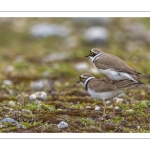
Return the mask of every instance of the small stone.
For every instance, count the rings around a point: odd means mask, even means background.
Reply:
[[[8,102],[9,106],[14,107],[15,107],[15,102],[14,101],[10,101]]]
[[[78,62],[75,66],[75,69],[78,70],[86,70],[90,67],[89,66],[87,63],[83,62],[79,63]]]
[[[84,40],[89,43],[94,44],[100,44],[98,45],[102,44],[105,44],[108,40],[108,32],[106,28],[98,26],[95,26],[88,28],[85,32],[84,36]]]
[[[8,122],[17,124],[19,122],[11,118],[5,118],[1,121],[5,123]]]
[[[112,102],[109,100],[105,102],[107,103],[105,104],[110,104]]]
[[[43,23],[39,23],[41,24],[37,24],[33,26],[30,30],[30,34],[35,37],[41,37],[56,36],[63,37],[67,36],[70,32],[70,31],[67,27],[60,25],[55,24]]]
[[[12,72],[14,69],[14,67],[10,65],[9,64],[6,68],[7,73],[8,72]]]
[[[31,89],[34,90],[38,91],[42,90],[46,90],[51,91],[52,90],[54,86],[54,82],[52,80],[42,79],[44,80],[39,80],[31,83],[30,86]]]
[[[61,121],[58,125],[59,130],[60,129],[67,128],[68,127],[68,123],[63,121]]]
[[[0,128],[6,127],[1,123],[3,122],[0,122],[0,123]]]
[[[90,106],[86,106],[86,109],[90,109],[92,107]]]
[[[4,80],[3,83],[5,85],[12,85],[12,81],[8,80]]]
[[[140,126],[137,126],[138,131],[140,128]]]
[[[23,128],[21,129],[26,129],[26,127],[22,124],[18,123],[17,126],[18,129]]]
[[[133,112],[133,109],[129,109],[127,110],[125,111],[127,112]]]
[[[116,103],[116,104],[120,104],[123,103],[124,100],[121,98],[117,98]]]
[[[27,109],[23,109],[22,112],[26,114],[32,114],[32,111],[31,111]]]
[[[5,118],[1,121],[4,123],[13,123],[17,125],[17,128],[21,128],[26,129],[26,127],[25,126],[21,124],[17,121],[11,118]]]
[[[95,106],[95,110],[98,111],[101,109],[99,106]]]
[[[118,105],[117,107],[116,105],[115,110],[119,110],[120,109]]]
[[[45,92],[38,92],[31,94],[29,97],[30,100],[46,100],[47,97],[47,93]]]

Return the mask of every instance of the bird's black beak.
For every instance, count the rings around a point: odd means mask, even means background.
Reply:
[[[80,83],[80,81],[75,82],[78,83]]]
[[[89,55],[88,55],[84,57],[89,57]]]

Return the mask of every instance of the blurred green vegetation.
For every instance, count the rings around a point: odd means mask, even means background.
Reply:
[[[104,44],[87,43],[83,38],[83,35],[86,29],[93,25],[84,23],[77,23],[71,18],[43,18],[0,18],[0,80],[1,85],[0,92],[0,110],[3,110],[3,106],[8,104],[4,103],[12,99],[17,103],[19,100],[17,94],[24,93],[24,97],[25,105],[17,105],[13,110],[19,110],[23,108],[31,110],[33,114],[27,119],[24,115],[24,119],[20,119],[17,116],[16,119],[24,124],[27,128],[27,130],[21,129],[17,129],[8,125],[4,128],[0,130],[2,132],[48,132],[64,132],[55,126],[61,121],[61,117],[68,121],[71,125],[71,128],[65,130],[65,132],[150,132],[148,127],[149,121],[145,122],[143,121],[148,116],[150,116],[150,112],[145,109],[150,107],[150,105],[145,102],[150,101],[150,93],[148,93],[147,85],[149,85],[150,79],[143,79],[147,86],[141,90],[137,89],[124,92],[129,96],[127,106],[133,109],[139,109],[138,115],[136,114],[136,110],[129,114],[125,112],[128,116],[118,114],[111,125],[109,121],[103,122],[98,125],[95,125],[93,120],[88,117],[93,111],[94,117],[97,116],[94,111],[94,105],[99,104],[103,104],[99,101],[95,100],[91,100],[84,90],[82,86],[76,83],[81,73],[90,72],[90,68],[94,68],[90,60],[85,57],[93,47],[97,47],[108,53],[110,53],[119,57],[126,61],[129,66],[144,74],[150,74],[150,22],[150,18],[111,18],[111,23],[108,25],[101,25],[108,30],[109,34],[108,41]],[[28,97],[33,92],[30,87],[30,83],[37,80],[46,78],[53,80],[55,85],[55,91],[57,94],[53,96],[51,92],[48,91],[48,99],[38,110],[39,112],[35,112],[37,109],[37,105],[33,102],[33,105],[30,101]],[[66,37],[53,36],[38,38],[31,36],[30,31],[31,27],[39,23],[42,23],[46,23],[62,25],[70,29],[70,33]],[[145,28],[145,32],[137,37],[128,31],[126,27],[132,25],[134,29],[134,24],[140,24]],[[47,56],[55,53],[62,55],[63,53],[68,54],[64,59],[56,60],[45,62],[42,60]],[[89,69],[77,70],[74,65],[81,62],[85,62],[89,65]],[[3,80],[11,80],[14,84],[10,86],[3,86]],[[121,127],[117,124],[122,122],[122,118],[126,118],[128,122],[126,126]],[[136,121],[137,118],[142,120],[140,124],[142,129],[137,130],[136,127],[138,124]],[[3,119],[9,111],[4,110],[0,118]],[[130,98],[133,98],[138,105],[130,104]],[[9,92],[10,88],[14,91],[14,95],[10,97]],[[104,77],[99,73],[91,73],[97,77]],[[86,104],[91,106],[92,110],[85,110]],[[69,114],[68,109],[72,109],[73,115]],[[14,67],[12,71],[9,71],[8,66]],[[47,115],[47,119],[40,116],[40,112],[42,116]],[[132,126],[128,123],[130,123],[131,122],[136,125]],[[74,102],[73,106],[69,103],[73,101]],[[76,108],[78,117],[75,114]],[[120,107],[124,108],[126,106],[122,105]],[[36,120],[31,121],[31,117]],[[149,33],[149,38],[148,34],[144,36],[145,33]],[[70,94],[71,98],[66,97]],[[56,110],[57,107],[62,110]],[[33,126],[38,127],[36,130]],[[58,114],[58,118],[54,116]],[[37,119],[34,118],[37,114]],[[139,32],[137,27],[137,34]],[[52,114],[49,112],[53,110]],[[47,101],[52,101],[48,103]],[[14,117],[10,115],[9,117]]]

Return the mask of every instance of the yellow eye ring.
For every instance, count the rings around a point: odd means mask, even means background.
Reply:
[[[91,51],[89,55],[92,56],[93,55],[93,51],[92,53]]]

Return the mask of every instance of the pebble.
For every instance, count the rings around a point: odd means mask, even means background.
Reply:
[[[120,109],[119,106],[115,106],[115,110],[119,110]]]
[[[29,97],[30,100],[46,100],[47,97],[47,93],[45,92],[38,92],[31,94]]]
[[[99,106],[95,106],[95,110],[98,111],[101,109]]]
[[[67,128],[68,127],[68,123],[63,121],[61,121],[58,125],[59,130],[60,129]]]
[[[91,44],[100,44],[98,45],[105,44],[108,40],[108,38],[109,34],[107,29],[103,27],[95,26],[88,28],[85,32],[84,37],[83,37],[85,41]]]
[[[127,112],[133,112],[133,109],[129,109],[127,110],[125,111]]]
[[[108,100],[107,99],[106,104],[110,104],[111,102],[112,101]]]
[[[21,128],[26,129],[26,127],[25,126],[21,124],[17,121],[11,118],[6,118],[2,119],[3,124],[4,123],[9,123],[7,122],[12,123],[13,123],[17,125],[17,128]]]
[[[70,32],[70,31],[67,27],[60,25],[55,24],[43,23],[39,23],[41,24],[37,24],[32,27],[31,26],[30,33],[31,35],[35,37],[40,37],[55,36],[64,37],[68,35]]]
[[[22,112],[26,114],[32,114],[32,111],[27,109],[23,109]]]
[[[33,90],[37,91],[46,90],[51,91],[52,90],[54,86],[54,82],[51,80],[44,79],[42,80],[35,81],[30,84],[30,88]]]
[[[140,128],[140,126],[137,126],[138,131]]]
[[[12,85],[12,81],[8,80],[3,80],[3,84],[6,85]]]
[[[116,104],[120,104],[123,103],[124,100],[121,98],[117,98],[116,103]]]
[[[9,101],[8,104],[9,106],[14,107],[16,106],[14,105],[16,105],[14,101]]]
[[[12,72],[14,69],[14,67],[10,65],[6,66],[6,71],[8,72]]]
[[[55,52],[57,53],[53,53],[46,56],[42,59],[42,62],[47,63],[53,61],[59,61],[67,59],[69,56],[68,52]]]
[[[86,109],[90,109],[92,107],[90,106],[86,106]]]
[[[11,118],[5,118],[1,121],[5,123],[8,122],[17,124],[19,122]]]
[[[75,69],[78,70],[86,70],[90,67],[89,66],[88,64],[84,62],[79,62],[81,63],[77,63],[75,66]]]

